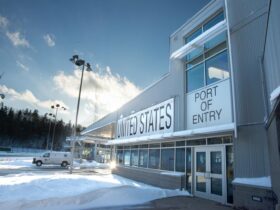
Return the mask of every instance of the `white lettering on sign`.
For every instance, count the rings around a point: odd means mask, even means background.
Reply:
[[[146,109],[138,112],[129,116],[118,120],[117,125],[117,138],[137,136],[154,133],[173,132],[174,116],[174,99],[170,99],[166,101]]]
[[[187,129],[190,129],[210,126],[224,124],[232,122],[231,102],[230,93],[230,86],[229,79],[228,79],[215,84],[191,93],[187,97]]]

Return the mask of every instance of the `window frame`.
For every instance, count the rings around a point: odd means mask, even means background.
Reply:
[[[184,61],[185,73],[185,78],[184,76],[185,84],[185,93],[187,94],[191,93],[200,89],[216,83],[217,82],[228,79],[229,78],[219,80],[215,82],[208,84],[207,83],[207,76],[206,61],[217,55],[222,52],[227,51],[227,56],[229,56],[228,49],[228,38],[226,32],[222,32],[226,34],[225,40],[224,40],[215,44],[215,45],[208,49],[205,49],[205,43],[203,44],[203,48],[202,53],[196,56],[189,60],[186,59],[186,56]],[[203,82],[203,86],[199,88],[191,90],[190,92],[188,89],[188,78],[187,76],[189,71],[198,66],[200,65],[203,64],[203,77],[204,75]],[[202,32],[202,35],[205,31],[204,29],[204,25],[205,25],[220,15],[223,14],[225,20],[225,11],[222,9],[220,9],[196,27],[186,35],[183,37],[184,41],[185,44],[190,43],[186,41],[189,36],[190,38],[190,36],[201,28]],[[220,45],[225,43],[225,47],[218,51],[212,55],[206,58],[206,53],[214,49]],[[203,60],[199,62],[192,66],[188,68],[188,64],[200,57],[201,55]],[[230,72],[230,65],[229,67],[229,74]],[[215,24],[215,25],[219,23],[220,21]],[[207,29],[208,30],[211,28]],[[218,36],[221,34],[217,35]]]

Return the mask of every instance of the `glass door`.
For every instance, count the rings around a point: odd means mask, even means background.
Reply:
[[[214,147],[208,146],[210,147],[203,147],[195,148],[195,181],[194,185],[195,189],[195,195],[224,203],[226,202],[225,197],[226,199],[225,170],[225,154],[223,146],[219,147]]]

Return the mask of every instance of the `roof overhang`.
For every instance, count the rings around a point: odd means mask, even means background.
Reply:
[[[98,137],[85,135],[81,135],[83,136],[79,136],[73,137],[75,136],[67,137],[66,140],[67,141],[81,142],[86,143],[96,143],[107,144],[108,141],[113,139],[111,139]]]
[[[162,139],[166,140],[182,138],[185,138],[200,137],[204,135],[210,135],[224,133],[229,132],[233,132],[235,127],[235,123],[231,123],[227,124],[203,128],[200,128],[188,130],[179,131],[170,133],[158,134],[143,136],[130,138],[116,139],[107,141],[107,145],[119,145],[126,144],[141,143],[148,142],[156,140],[162,140]]]
[[[110,123],[103,125],[102,126],[93,128],[89,127],[83,131],[81,133],[82,136],[86,136],[97,137],[106,139],[110,139],[114,138],[115,132],[116,122],[110,122]]]
[[[223,20],[203,33],[187,44],[177,50],[171,54],[170,59],[181,59],[189,53],[194,50],[200,47],[203,47],[203,44],[208,41],[210,40],[219,34],[227,30],[227,25],[226,20]]]

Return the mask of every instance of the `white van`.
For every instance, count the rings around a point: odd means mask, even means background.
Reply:
[[[51,152],[46,152],[39,156],[40,157],[33,158],[33,164],[36,164],[36,166],[40,166],[43,164],[60,165],[63,167],[65,167],[71,163],[71,153],[69,152],[63,152],[49,151]]]

